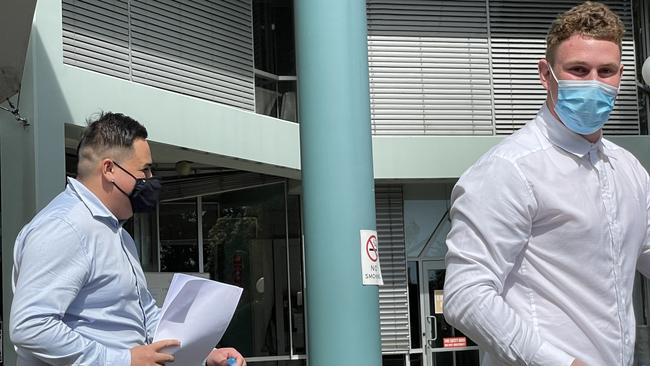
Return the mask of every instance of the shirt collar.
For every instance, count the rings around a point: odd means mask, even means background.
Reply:
[[[545,103],[536,116],[537,125],[545,137],[554,145],[570,153],[582,158],[592,151],[603,151],[603,138],[598,139],[595,143],[591,143],[582,136],[571,131],[560,121],[554,117]]]
[[[121,225],[117,219],[95,194],[79,181],[68,176],[68,189],[69,189],[76,194],[88,209],[93,217],[107,219],[117,226]]]

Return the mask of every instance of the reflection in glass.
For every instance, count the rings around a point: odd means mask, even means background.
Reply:
[[[161,272],[196,272],[199,270],[198,259],[198,237],[197,206],[196,199],[160,203],[159,218],[161,254]]]
[[[289,121],[297,122],[296,80],[279,80],[280,76],[273,75],[263,76],[258,74],[255,78],[255,95],[256,113],[265,115]]]
[[[293,341],[297,349],[304,349],[304,329],[302,313],[297,313],[302,307],[302,258],[300,237],[287,237],[287,223],[288,211],[298,208],[296,204],[287,206],[284,183],[228,192],[203,198],[203,253],[206,271],[212,279],[242,287],[244,291],[239,305],[228,329],[221,342],[221,346],[233,346],[248,357],[291,355],[290,331],[294,331]],[[288,267],[297,272],[289,277]],[[289,291],[289,279],[292,283]],[[302,337],[295,336],[302,333]],[[290,300],[292,305],[290,313]]]
[[[447,211],[438,223],[428,241],[426,246],[424,250],[424,256],[427,258],[444,258],[447,252],[446,239],[451,229],[451,222],[449,216],[449,212]]]
[[[435,230],[439,227],[448,209],[448,201],[445,197],[444,199],[424,199],[420,200],[404,199],[404,218],[405,236],[407,256],[410,258],[418,257],[421,253],[426,245],[430,243]],[[437,247],[431,250],[427,257],[444,257],[447,247],[443,248],[436,242]]]
[[[160,259],[162,271],[196,271],[201,269],[213,279],[244,288],[242,298],[231,323],[219,346],[234,346],[247,357],[287,357],[306,354],[305,331],[302,240],[299,196],[287,194],[285,182],[266,184],[191,199],[162,202],[159,207],[160,242],[161,246]],[[154,214],[151,223],[144,218],[135,226],[145,228],[158,226]],[[277,364],[298,365],[303,363],[279,361]],[[150,261],[157,264],[157,257],[151,256]],[[142,245],[142,253],[149,249],[146,245]],[[151,241],[157,243],[158,239],[152,236]],[[204,263],[199,263],[200,253]]]

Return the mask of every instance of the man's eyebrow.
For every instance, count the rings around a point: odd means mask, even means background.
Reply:
[[[605,67],[618,68],[622,65],[619,63],[606,63],[608,64],[599,65],[599,67]]]
[[[577,66],[592,67],[592,66],[598,68],[605,67],[619,68],[622,64],[614,62],[609,63],[592,65],[593,64],[584,61],[576,60],[574,61],[569,61],[565,64],[565,68],[568,68]]]

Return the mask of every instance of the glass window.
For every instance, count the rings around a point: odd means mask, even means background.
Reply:
[[[134,215],[132,220],[128,221],[132,223],[133,229],[129,230],[136,243],[142,266],[144,272],[158,272],[158,230],[156,220],[156,212],[152,213],[138,213]]]
[[[383,355],[382,358],[382,366],[404,366],[405,364],[405,360],[406,356],[401,354],[399,355]]]
[[[427,246],[424,251],[423,255],[427,258],[444,258],[447,252],[446,238],[449,233],[451,229],[451,220],[449,214],[448,210],[435,228],[434,231],[429,238]]]
[[[297,115],[295,46],[293,14],[293,2],[289,0],[253,0],[253,20],[255,71],[255,100],[257,113],[290,121],[297,122]]]
[[[291,296],[291,314],[293,338],[293,350],[294,354],[306,354],[305,333],[305,311],[303,283],[303,269],[302,265],[303,261],[301,224],[300,201],[299,196],[290,194],[287,198],[287,204],[289,244],[289,260]]]
[[[414,261],[408,261],[408,286],[409,308],[410,336],[411,334],[411,348],[416,349],[422,347],[421,341],[422,335],[420,323],[420,305],[419,282],[419,273],[418,262]]]
[[[280,356],[291,354],[290,332],[293,332],[294,351],[304,352],[304,323],[302,291],[302,257],[300,237],[287,237],[288,232],[300,231],[293,228],[289,231],[287,218],[290,214],[292,225],[299,225],[299,212],[293,212],[299,208],[294,197],[287,202],[284,183],[234,191],[205,197],[202,201],[204,267],[212,279],[242,287],[244,289],[241,300],[228,329],[221,342],[221,346],[233,346],[248,357]],[[290,277],[288,268],[292,269]]]
[[[176,201],[159,203],[159,219],[161,270],[163,272],[199,272],[198,249],[198,236],[197,203],[197,199],[189,199]]]
[[[256,113],[294,122],[297,122],[297,111],[296,84],[296,80],[281,80],[274,75],[261,75],[259,74],[255,76],[256,93],[255,97],[256,101]]]
[[[444,258],[447,250],[445,243],[445,239],[450,227],[448,214],[449,210],[449,198],[452,185],[444,183],[445,184],[420,184],[404,185],[403,189],[404,197],[404,221],[406,250],[408,258],[424,257],[429,258]]]
[[[423,366],[423,358],[422,354],[411,354],[409,355],[410,361],[410,366]]]
[[[293,0],[253,0],[253,27],[255,68],[262,71],[277,75],[296,75],[295,50],[294,24],[293,13]]]
[[[143,259],[155,266],[159,258],[149,253],[150,248],[157,248],[158,238],[154,235],[146,233],[148,229],[159,227],[160,247],[160,266],[162,271],[187,272],[202,271],[213,279],[238,286],[244,289],[240,302],[227,331],[219,346],[234,346],[247,357],[282,357],[306,354],[305,331],[302,236],[299,195],[287,195],[286,183],[280,182],[189,199],[164,202],[159,205],[159,220],[139,215],[134,223],[136,233],[140,229],[141,254]]]
[[[448,208],[448,201],[445,199],[434,200],[436,199],[404,199],[404,217],[406,248],[408,257],[418,257],[426,245],[430,243],[432,238],[433,233],[441,224],[445,224],[445,218]],[[428,253],[428,256],[440,257],[444,257],[446,250],[443,243],[438,243],[431,248],[433,253]]]

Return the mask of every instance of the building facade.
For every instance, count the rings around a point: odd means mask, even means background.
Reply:
[[[254,366],[296,366],[308,364],[309,310],[306,305],[305,262],[301,204],[300,107],[296,61],[294,5],[291,0],[107,0],[67,0],[37,2],[18,106],[27,123],[18,122],[10,114],[0,113],[0,191],[2,202],[2,254],[3,319],[7,320],[11,298],[12,240],[31,216],[64,188],[66,175],[75,176],[75,151],[84,122],[100,111],[124,112],[143,123],[149,131],[155,171],[163,180],[162,199],[155,214],[137,215],[125,225],[136,239],[152,293],[161,301],[173,272],[191,273],[244,287],[242,300],[221,345],[237,347]],[[452,366],[478,366],[481,352],[476,345],[445,322],[441,305],[445,268],[445,238],[449,228],[449,196],[455,180],[485,151],[532,118],[545,99],[545,91],[539,84],[536,65],[544,53],[546,32],[553,17],[577,3],[567,0],[549,2],[497,0],[366,0],[368,70],[377,227],[384,285],[378,288],[383,365]],[[646,167],[650,168],[649,95],[637,86],[641,64],[650,54],[650,3],[646,0],[606,1],[623,18],[627,31],[623,46],[624,75],[617,106],[605,130],[607,137],[633,152]],[[650,288],[640,275],[634,297],[638,324],[637,365],[650,364]],[[5,363],[14,364],[15,356],[7,336],[2,339]]]

